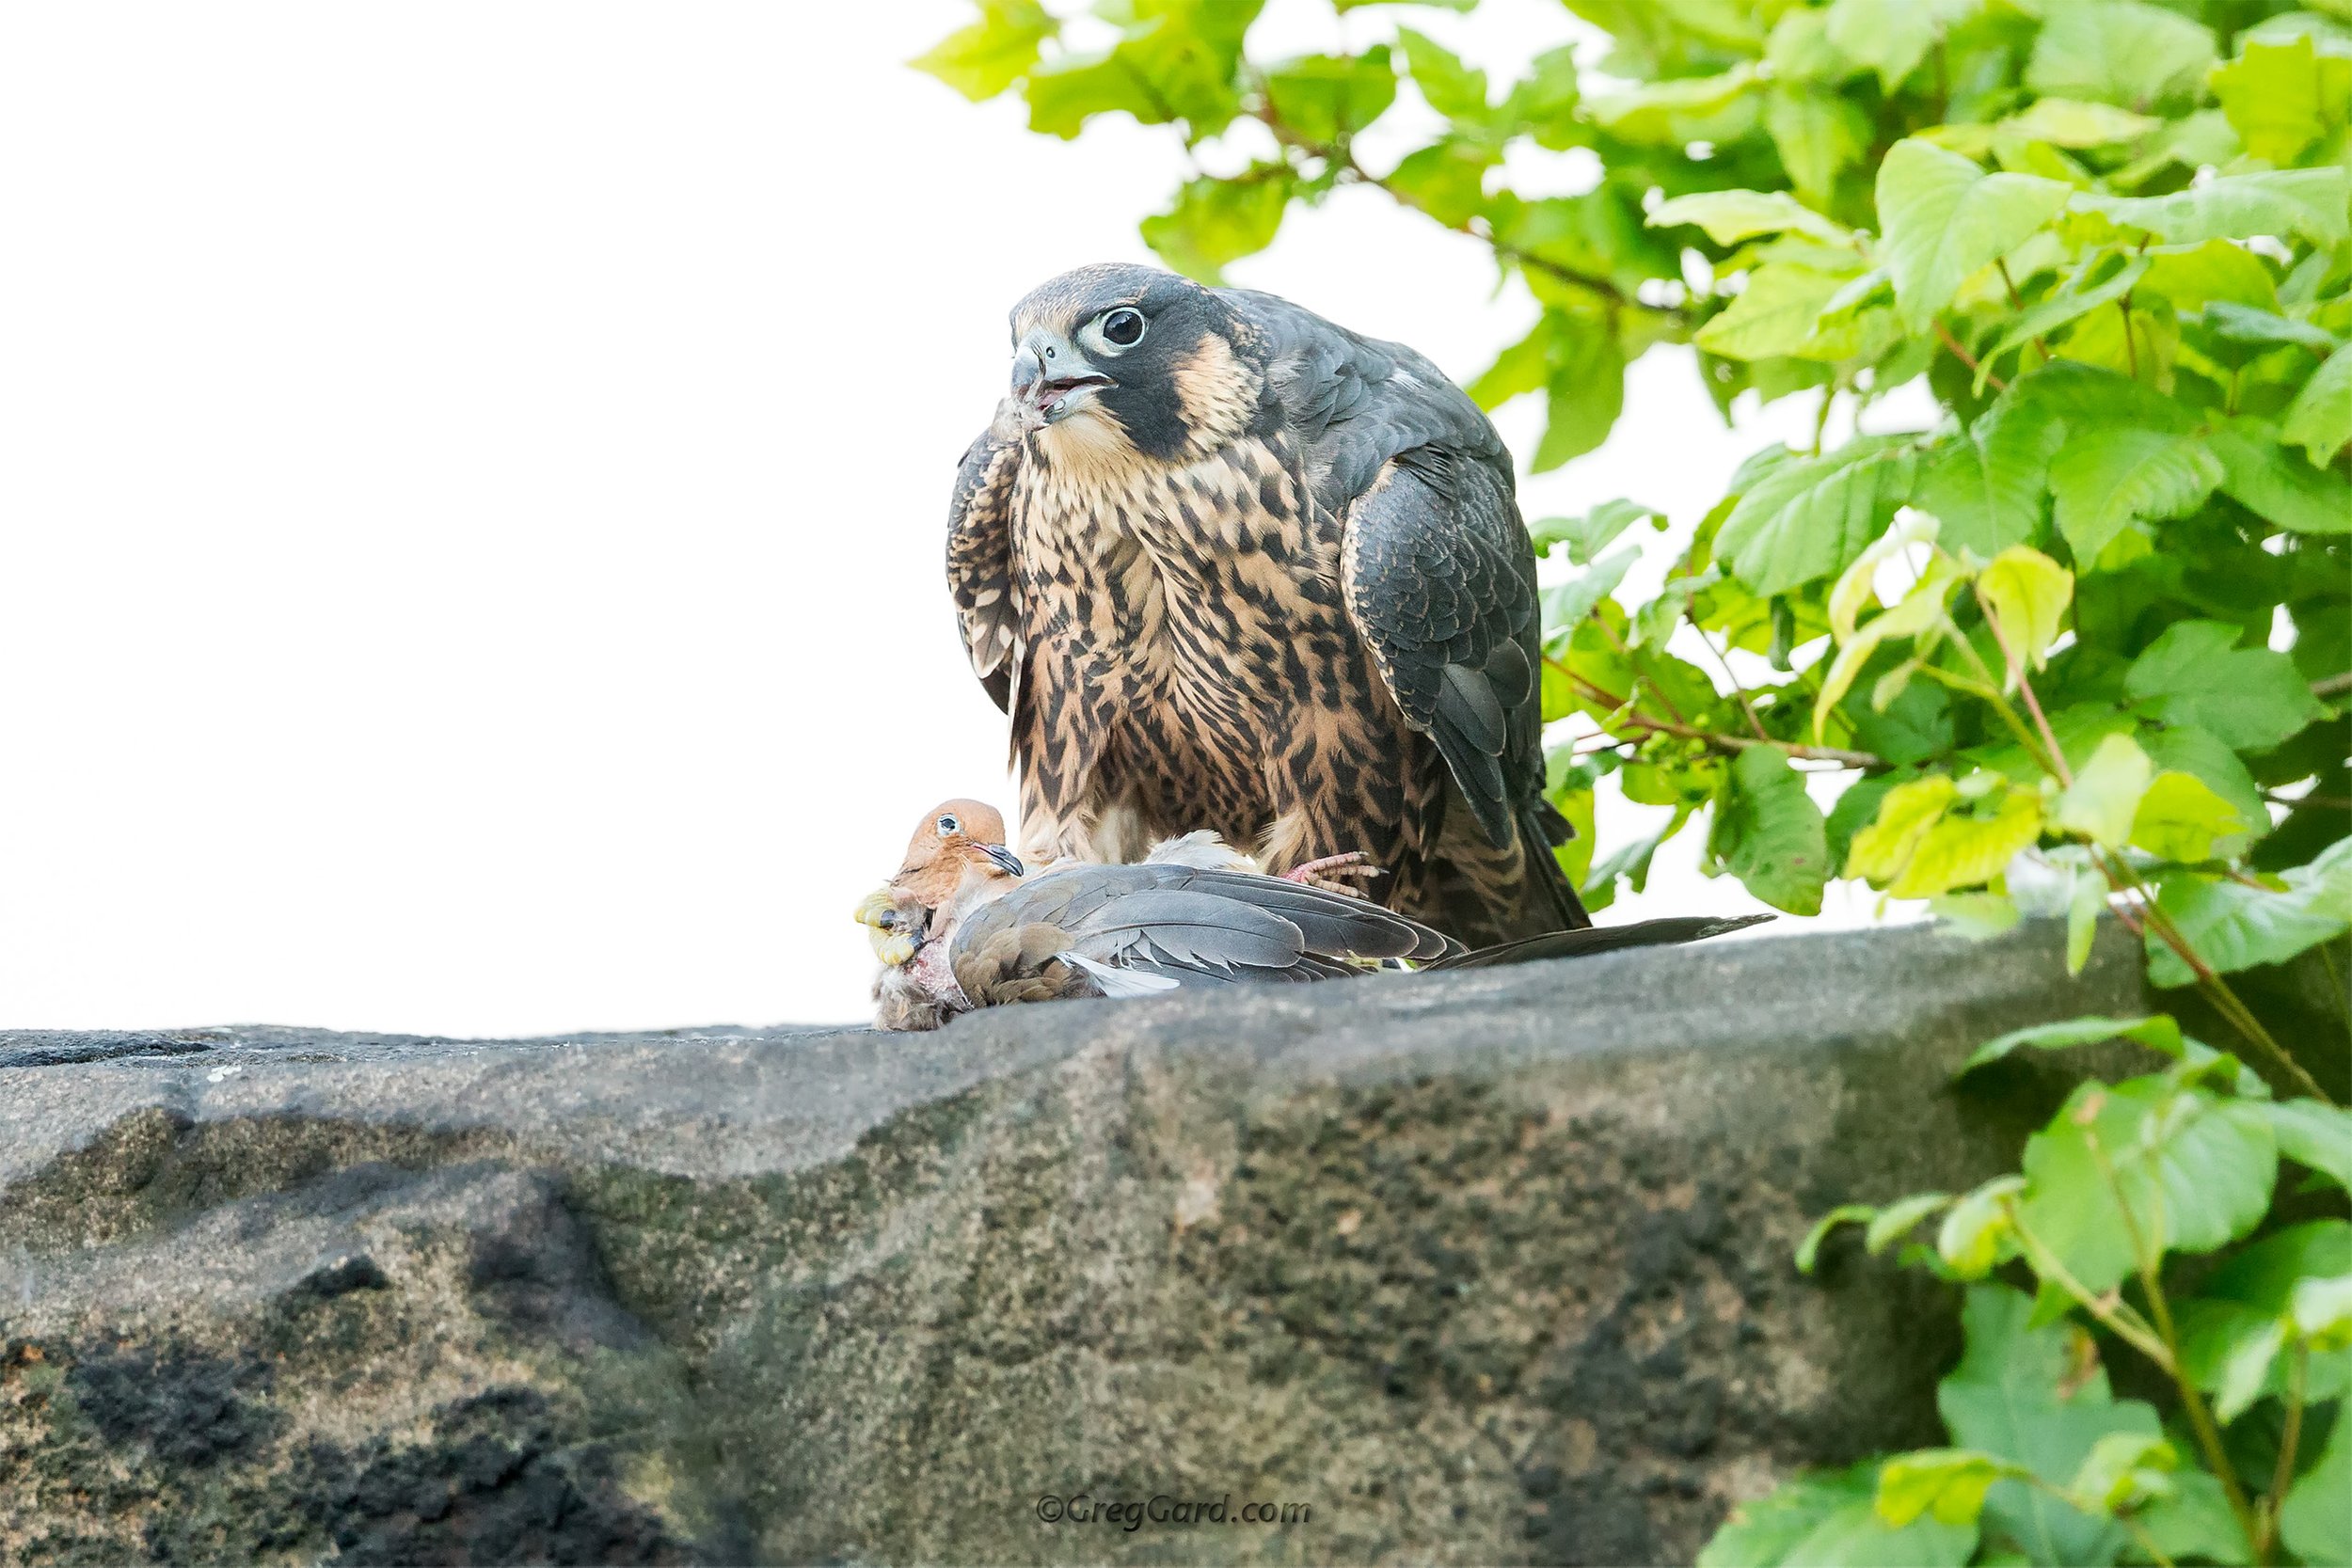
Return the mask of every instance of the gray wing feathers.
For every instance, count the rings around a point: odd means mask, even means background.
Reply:
[[[1491,843],[1511,843],[1516,811],[1541,787],[1540,708],[1534,676],[1538,614],[1532,552],[1508,486],[1488,466],[1426,448],[1396,457],[1375,486],[1350,506],[1343,564],[1346,602],[1407,722],[1431,735]]]
[[[1267,356],[1269,386],[1309,451],[1318,499],[1335,513],[1366,489],[1388,460],[1413,448],[1435,444],[1499,464],[1507,479],[1511,460],[1492,427],[1473,402],[1424,356],[1406,345],[1359,336],[1279,297],[1252,291],[1222,290],[1219,296],[1258,333]]]
[[[1091,975],[1096,964],[1178,979],[1184,984],[1309,980],[1337,977],[1364,963],[1404,958],[1424,962],[1460,950],[1436,931],[1367,901],[1259,875],[1146,863],[1075,866],[1040,876],[964,917],[953,940],[959,950],[973,949],[1012,927],[1049,924],[1070,934],[1069,950]]]
[[[1294,964],[1306,951],[1299,928],[1287,920],[1237,899],[1179,889],[1151,889],[1127,895],[1106,904],[1073,930],[1073,950],[1105,961],[1131,955],[1151,962],[1224,970],[1239,967],[1279,970]]]

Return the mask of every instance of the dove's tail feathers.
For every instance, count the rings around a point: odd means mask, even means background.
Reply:
[[[1729,917],[1668,917],[1612,927],[1594,927],[1553,932],[1443,958],[1421,967],[1426,970],[1454,970],[1488,967],[1650,946],[1679,944],[1711,938],[1773,919],[1769,913]]]

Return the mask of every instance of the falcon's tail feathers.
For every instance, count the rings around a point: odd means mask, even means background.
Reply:
[[[1772,915],[1761,913],[1731,917],[1668,917],[1604,927],[1588,926],[1486,947],[1421,966],[1424,971],[1481,968],[1658,945],[1679,944],[1707,939],[1773,919]]]
[[[1535,896],[1548,899],[1563,931],[1573,932],[1593,928],[1593,922],[1551,849],[1554,845],[1565,842],[1574,831],[1549,800],[1537,795],[1520,814],[1521,838],[1531,863],[1530,878],[1542,890]]]

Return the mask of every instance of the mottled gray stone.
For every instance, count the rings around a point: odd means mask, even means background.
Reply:
[[[2030,927],[1981,946],[1926,929],[1774,938],[1476,973],[980,1014],[932,1037],[737,1028],[495,1042],[258,1028],[0,1038],[0,1560],[1645,1561],[1688,1560],[1728,1506],[1799,1466],[1933,1437],[1931,1386],[1956,1340],[1942,1288],[1835,1247],[1819,1283],[1793,1274],[1789,1248],[1823,1208],[1978,1180],[2006,1164],[2063,1087],[2057,1069],[2020,1062],[1955,1088],[1948,1073],[1977,1041],[2025,1022],[2143,1006],[2137,953],[2114,931],[2070,982],[2055,930]],[[1041,1522],[1040,1497],[1229,1498],[1225,1524]],[[1306,1505],[1311,1516],[1266,1528],[1232,1519],[1248,1500]]]

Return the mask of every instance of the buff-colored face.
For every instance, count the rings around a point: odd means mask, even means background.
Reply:
[[[1263,380],[1236,355],[1232,314],[1211,292],[1172,274],[1136,265],[1083,267],[1044,283],[1015,307],[1011,322],[1014,342],[1010,402],[1018,427],[1033,433],[1046,451],[1064,465],[1104,467],[1143,456],[1169,462],[1198,456],[1236,437],[1255,415]]]
[[[902,902],[910,901],[926,910],[945,906],[968,878],[1020,878],[1025,868],[1005,846],[1006,829],[1002,815],[983,802],[961,798],[943,802],[928,813],[912,836],[902,866],[890,884],[890,892]]]

